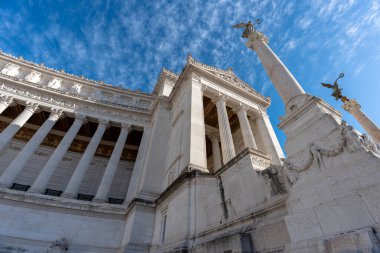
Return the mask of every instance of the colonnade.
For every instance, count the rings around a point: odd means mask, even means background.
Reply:
[[[214,171],[218,170],[222,165],[227,163],[236,156],[236,154],[233,139],[226,106],[226,102],[228,99],[228,97],[224,95],[220,95],[213,98],[212,101],[216,106],[217,110],[217,114],[219,129],[219,135],[214,133],[209,135],[208,138],[211,140],[213,157]],[[244,148],[250,148],[257,149],[256,143],[248,118],[247,114],[248,106],[240,105],[234,110],[237,114],[244,143]],[[220,139],[222,152],[220,152],[219,141]],[[222,156],[219,154],[222,153]]]
[[[64,113],[62,109],[55,108],[51,108],[49,117],[39,128],[29,141],[23,147],[10,164],[0,176],[0,187],[7,188],[11,187],[31,157],[58,120]],[[73,123],[40,172],[28,191],[34,193],[44,193],[51,178],[54,174],[59,165],[82,126],[87,122],[87,117],[83,114],[77,113]],[[99,119],[97,128],[74,171],[74,172],[61,196],[67,198],[76,198],[79,188],[85,176],[91,162],[99,145],[104,133],[109,126],[109,121],[105,119]],[[94,201],[99,202],[107,202],[112,184],[128,135],[132,129],[130,124],[121,122],[121,130],[114,148],[97,191]],[[35,103],[27,102],[24,109],[0,134],[0,152],[4,149],[17,132],[39,108],[39,104]],[[13,98],[9,97],[0,97],[0,114],[13,102]],[[147,146],[148,142],[142,141],[137,155],[137,159],[143,159],[141,152],[145,153],[146,148],[141,145]],[[139,174],[142,169],[142,163],[136,160],[133,174]],[[130,184],[128,191],[129,200],[134,197],[129,191],[135,191],[135,184]],[[145,140],[148,132],[145,126],[142,139]],[[136,180],[132,176],[131,180]]]

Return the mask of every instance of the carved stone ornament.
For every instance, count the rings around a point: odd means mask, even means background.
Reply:
[[[228,70],[224,70],[213,67],[197,61],[190,55],[188,55],[187,59],[187,63],[198,67],[205,70],[214,75],[222,79],[227,81],[233,85],[249,93],[254,94],[265,100],[270,101],[269,98],[267,98],[262,95],[250,86],[235,75],[235,74],[230,67]]]
[[[31,110],[33,112],[34,112],[38,109],[39,105],[38,103],[30,102],[26,102],[26,108],[24,109]]]
[[[324,170],[325,168],[323,157],[334,157],[339,155],[345,150],[351,153],[358,152],[367,152],[376,157],[380,157],[380,152],[379,148],[376,143],[365,134],[361,135],[351,126],[346,125],[346,121],[342,121],[342,125],[340,127],[340,140],[338,145],[331,147],[323,148],[313,143],[310,145],[308,155],[304,161],[302,165],[296,165],[290,161],[286,159],[281,159],[283,163],[283,168],[286,175],[291,185],[295,184],[299,177],[299,173],[303,172],[309,169],[313,162],[316,161],[319,169]]]
[[[76,94],[80,94],[82,90],[83,86],[83,85],[76,83],[71,87],[71,88],[69,92],[72,93]]]
[[[350,100],[346,100],[343,105],[342,108],[347,111],[350,112],[355,110],[359,110],[361,107],[357,102],[355,99],[348,99]]]
[[[264,168],[266,168],[270,166],[270,159],[267,159],[254,155],[250,157],[252,158],[251,159],[252,163],[256,164]]]
[[[1,73],[9,76],[14,76],[18,75],[20,67],[20,66],[10,63],[9,63],[2,69]]]
[[[25,81],[26,81],[30,82],[35,83],[39,82],[41,77],[41,73],[36,71],[32,71],[30,74],[25,77]]]
[[[0,86],[0,90],[4,90],[4,91],[8,92],[22,96],[26,98],[30,98],[41,101],[60,106],[73,108],[73,109],[77,108],[76,104],[72,103],[58,101],[54,99],[50,96],[45,96],[38,93],[31,93],[31,92],[27,90],[23,90],[18,88],[13,88],[3,84],[1,85]]]
[[[1,95],[0,98],[0,102],[5,104],[10,105],[13,101],[14,98],[11,96]]]
[[[60,78],[55,77],[48,83],[48,87],[55,89],[59,89],[62,85],[62,79]]]
[[[63,109],[59,108],[51,108],[51,113],[49,117],[58,118],[62,117],[63,115]]]

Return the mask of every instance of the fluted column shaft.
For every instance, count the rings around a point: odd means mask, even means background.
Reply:
[[[38,104],[36,103],[28,103],[26,107],[22,113],[8,125],[0,135],[0,151],[4,148],[13,137],[19,130],[28,120],[35,112],[38,108]]]
[[[65,135],[49,159],[41,171],[31,187],[28,191],[31,192],[36,192],[42,193],[48,185],[50,179],[69,148],[71,144],[81,127],[86,121],[86,116],[78,114],[75,120],[69,130]]]
[[[100,120],[96,131],[85,151],[74,172],[62,196],[68,198],[74,198],[78,191],[81,183],[84,177],[91,162],[104,133],[108,125],[108,121],[104,120]]]
[[[128,135],[132,127],[128,124],[122,124],[121,132],[120,133],[111,156],[108,163],[103,176],[97,192],[94,201],[99,202],[106,202],[113,181],[124,147]]]
[[[305,92],[298,82],[278,57],[271,49],[267,44],[268,40],[266,38],[262,33],[255,31],[248,39],[247,46],[252,49],[256,52],[269,77],[274,85],[277,91],[285,104],[286,105],[290,99],[296,96],[301,94],[305,94]]]
[[[140,144],[138,152],[131,177],[128,188],[126,198],[123,204],[128,205],[137,195],[138,188],[143,168],[144,163],[144,159],[146,156],[149,140],[151,133],[151,129],[144,126],[144,130],[142,138]]]
[[[208,137],[211,140],[212,146],[213,163],[214,167],[214,172],[215,172],[222,167],[222,160],[220,151],[219,140],[220,139],[218,135],[212,135]]]
[[[4,96],[0,97],[0,115],[13,101],[13,97],[9,96]]]
[[[344,102],[344,104],[342,107],[352,115],[355,117],[355,118],[376,143],[380,144],[380,130],[376,125],[366,114],[361,111],[361,106],[354,99],[350,99],[350,100]]]
[[[225,99],[223,97],[219,97],[216,103],[218,119],[219,129],[221,142],[223,159],[223,163],[225,164],[229,161],[234,157],[235,157],[235,152],[233,140],[231,131],[227,112]]]
[[[16,178],[22,170],[32,155],[50,131],[51,129],[62,114],[62,109],[53,109],[49,117],[38,130],[33,136],[26,144],[16,157],[11,163],[1,176],[0,179],[0,185],[7,187],[10,187]]]
[[[240,107],[237,111],[237,115],[238,117],[241,130],[245,147],[246,148],[250,148],[257,149],[256,141],[255,140],[252,131],[247,115],[246,108],[244,107]]]

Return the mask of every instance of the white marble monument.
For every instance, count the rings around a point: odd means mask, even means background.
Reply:
[[[0,52],[0,252],[140,253],[145,252],[243,253],[254,252],[379,252],[380,208],[380,153],[376,141],[346,125],[339,112],[320,99],[306,93],[294,77],[268,45],[268,38],[248,25],[248,29],[244,34],[249,48],[255,51],[284,103],[286,112],[279,126],[287,136],[285,158],[266,111],[271,102],[236,76],[232,69],[223,70],[203,64],[188,56],[187,62],[180,75],[163,68],[152,94],[133,92],[44,67]],[[371,137],[375,128],[367,132]]]

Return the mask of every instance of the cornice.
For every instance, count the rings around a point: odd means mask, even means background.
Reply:
[[[142,111],[134,110],[125,110],[126,108],[112,106],[105,104],[94,104],[94,101],[87,101],[81,97],[58,93],[54,90],[53,92],[46,92],[47,88],[45,87],[39,87],[34,84],[28,86],[15,80],[12,82],[0,82],[0,94],[14,97],[19,103],[23,104],[27,102],[32,102],[37,103],[41,106],[48,108],[57,107],[64,109],[65,113],[74,115],[74,113],[82,113],[87,115],[87,116],[96,118],[105,117],[115,122],[132,122],[140,126],[150,125],[151,110]],[[7,81],[9,80],[0,76],[0,80],[3,79]]]
[[[212,81],[217,84],[225,84],[227,87],[220,86],[224,89],[231,89],[238,95],[244,97],[249,100],[253,100],[260,106],[265,108],[270,105],[270,98],[265,97],[256,91],[252,88],[250,88],[254,91],[248,92],[247,88],[243,88],[230,80],[221,77],[221,76],[211,72],[208,69],[200,67],[201,65],[208,66],[209,69],[215,71],[221,71],[220,73],[228,72],[229,71],[222,70],[206,65],[202,63],[194,64],[193,61],[188,59],[187,63],[183,70],[179,76],[177,81],[169,97],[171,101],[176,95],[183,85],[183,82],[187,79],[188,75],[191,71],[195,72],[195,76],[199,75],[198,80],[200,83],[202,75],[207,79]],[[249,86],[245,82],[244,85]],[[190,55],[188,58],[192,59]]]
[[[16,57],[10,54],[3,52],[0,48],[0,58],[15,64],[21,65],[50,75],[56,77],[67,79],[71,81],[95,88],[102,89],[114,92],[121,92],[127,95],[144,97],[148,99],[154,99],[156,95],[152,94],[146,93],[136,90],[134,91],[118,86],[116,86],[99,81],[94,80],[86,78],[83,76],[77,76],[73,74],[67,73],[63,70],[58,70],[48,67],[43,64],[38,64],[27,60],[22,57]]]
[[[179,75],[165,68],[163,68],[160,73],[159,77],[156,83],[155,87],[152,94],[161,95],[159,94],[163,87],[163,86],[167,80],[173,84],[173,86],[174,86],[179,76]]]
[[[261,98],[261,99],[270,103],[270,98],[264,96],[238,77],[233,71],[232,68],[228,68],[228,70],[225,70],[221,69],[211,66],[208,65],[195,60],[191,55],[188,55],[187,60],[187,65],[192,65],[205,70],[212,74],[212,75],[224,80],[233,85],[248,93],[254,94],[255,95]]]

